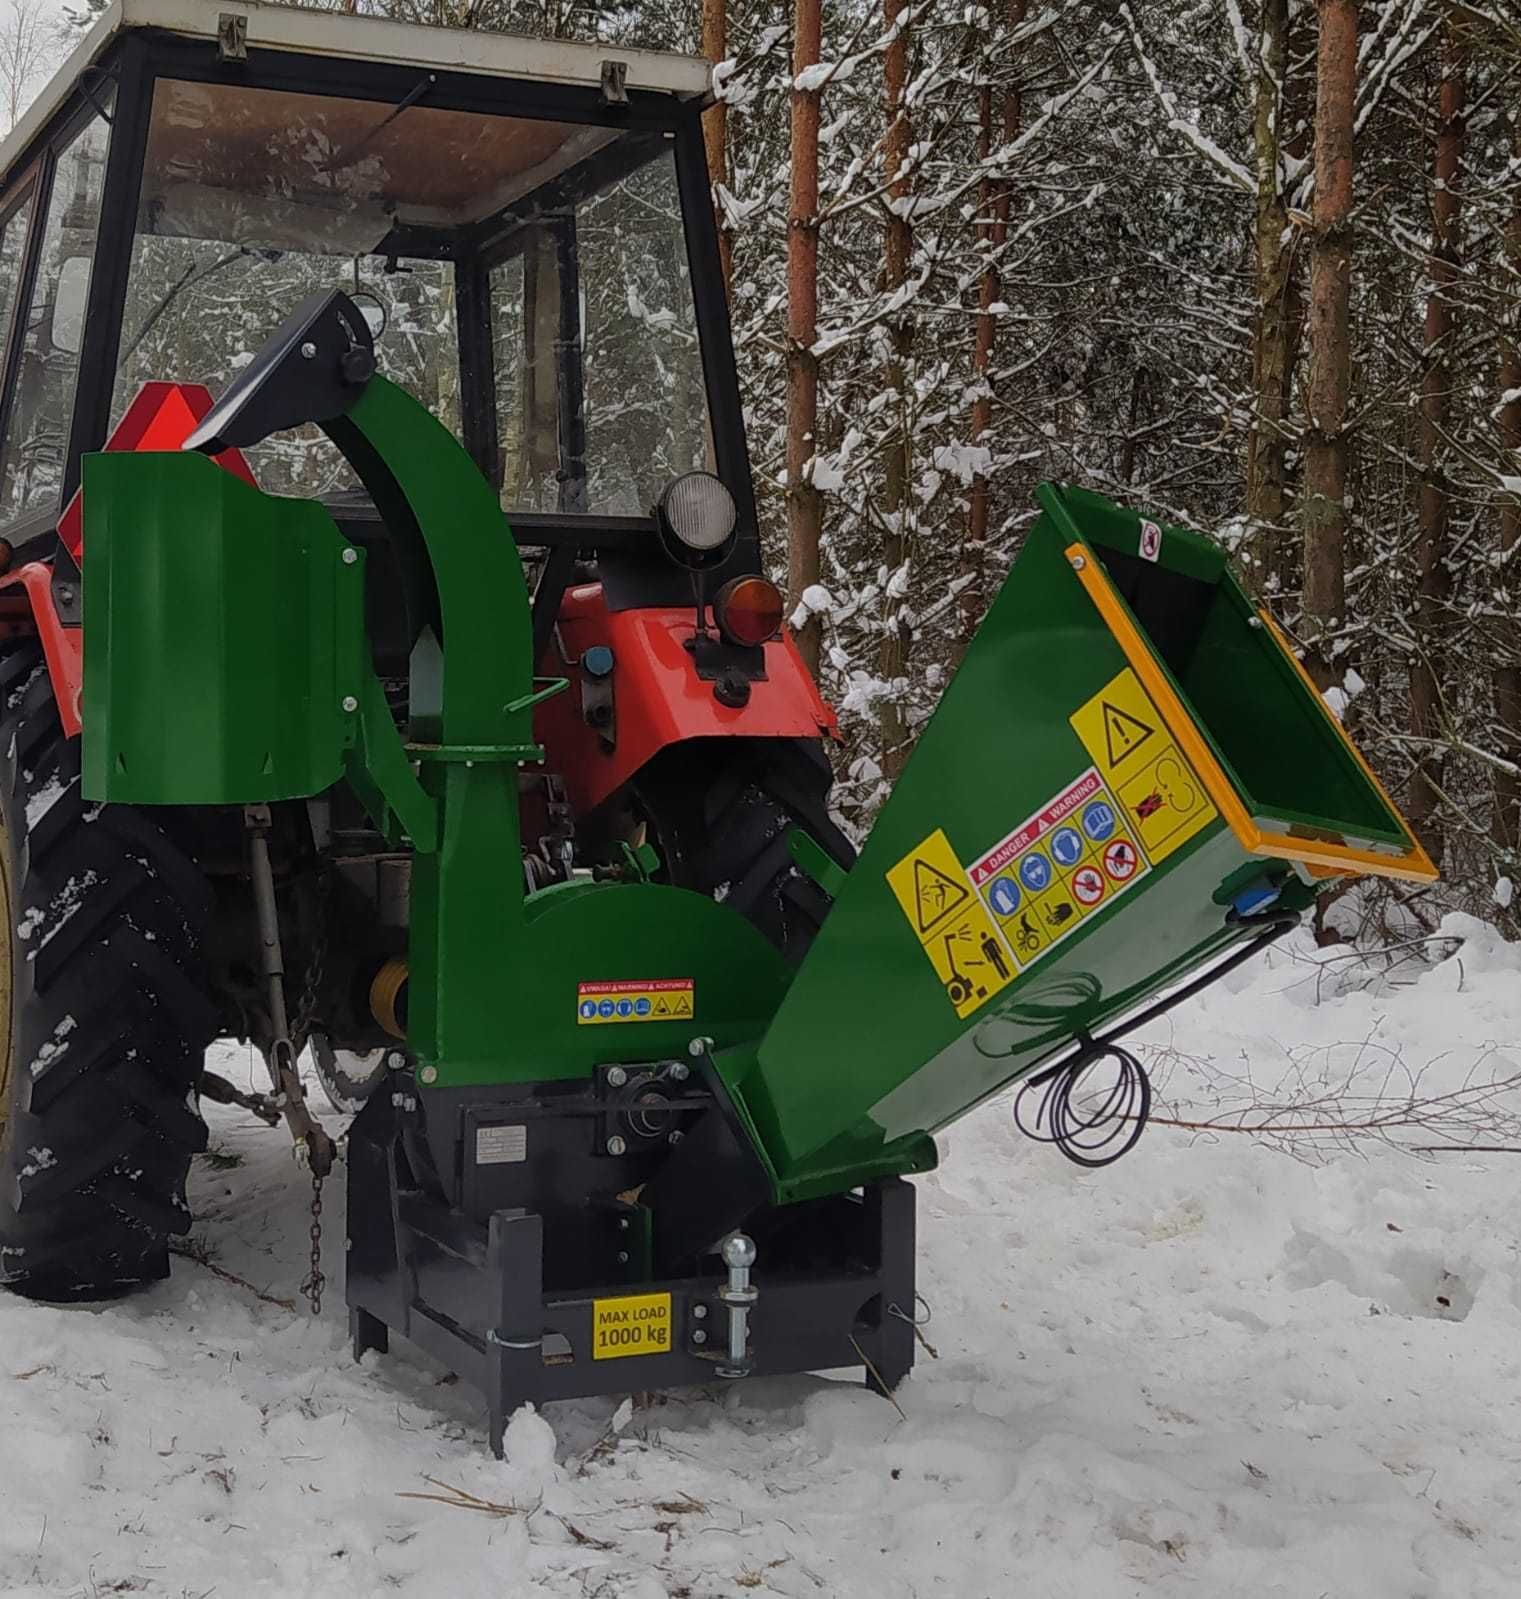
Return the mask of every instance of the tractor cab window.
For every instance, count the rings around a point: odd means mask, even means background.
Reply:
[[[663,486],[684,472],[712,467],[704,383],[673,158],[668,145],[656,145],[631,169],[628,159],[588,163],[580,189],[563,186],[539,207],[525,208],[504,241],[489,280],[501,498],[505,509],[631,516],[648,515]]]
[[[84,316],[99,218],[109,131],[107,124],[97,117],[58,153],[48,199],[35,277],[15,335],[19,344],[19,359],[0,471],[0,525],[31,512],[54,509],[60,499],[78,376]],[[30,201],[10,217],[0,238],[0,272],[7,310],[15,293]]]
[[[155,86],[113,399],[116,418],[146,380],[168,378],[201,382],[220,394],[289,309],[316,289],[345,288],[373,322],[380,370],[412,391],[496,473],[506,509],[645,515],[670,477],[709,460],[707,412],[671,146],[657,134],[448,110],[421,103],[396,105],[279,90],[162,80]],[[323,496],[357,489],[346,464],[316,428],[271,438],[248,455],[265,490]],[[459,374],[464,361],[490,371],[468,437]],[[465,274],[489,291],[457,298]]]
[[[32,207],[32,192],[29,188],[13,205],[0,223],[0,341],[10,326],[16,297],[20,284],[21,266]]]
[[[414,259],[390,240],[396,224],[396,186],[370,133],[388,113],[372,104],[289,93],[165,80],[155,87],[113,397],[113,424],[145,382],[158,378],[200,382],[219,395],[288,310],[314,290],[341,286],[354,295],[381,332],[376,351],[387,374],[412,389],[451,430],[459,428],[459,388],[452,271],[446,261]],[[262,487],[271,492],[321,496],[353,490],[357,481],[339,453],[314,426],[274,438],[246,453]]]

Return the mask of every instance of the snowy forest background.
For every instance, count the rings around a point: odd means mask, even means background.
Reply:
[[[1521,929],[1521,391],[1521,21],[1508,0],[1004,0],[983,4],[747,0],[337,0],[335,6],[443,25],[596,39],[702,53],[722,62],[708,136],[763,523],[801,641],[844,719],[838,804],[851,824],[867,826],[1034,517],[1031,490],[1043,477],[1075,481],[1219,539],[1303,650],[1307,663],[1444,869],[1439,890],[1364,895],[1357,912],[1397,935],[1460,907]],[[0,83],[14,116],[25,50],[4,40],[41,0],[18,0],[0,32]]]

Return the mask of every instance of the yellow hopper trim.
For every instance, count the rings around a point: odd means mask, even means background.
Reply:
[[[1440,875],[1384,788],[1329,708],[1271,616],[1259,609],[1259,618],[1337,735],[1405,831],[1410,846],[1404,855],[1393,855],[1319,839],[1263,831],[1253,819],[1090,548],[1075,542],[1064,551],[1073,569],[1178,744],[1191,762],[1221,815],[1248,853],[1300,862],[1315,876],[1378,876],[1423,883],[1435,882]]]

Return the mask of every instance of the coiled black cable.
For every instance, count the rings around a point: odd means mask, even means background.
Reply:
[[[1072,1162],[1090,1169],[1105,1167],[1126,1154],[1139,1139],[1149,1115],[1152,1091],[1148,1073],[1136,1057],[1118,1045],[1086,1040],[1079,1054],[1025,1081],[1016,1095],[1013,1107],[1015,1125],[1030,1139],[1053,1144]],[[1074,1108],[1073,1095],[1090,1069],[1107,1058],[1118,1066],[1112,1083],[1083,1108]],[[1027,1096],[1041,1090],[1033,1122],[1027,1122],[1021,1108]]]
[[[1299,924],[1299,913],[1279,909],[1248,916],[1231,910],[1225,920],[1232,927],[1261,928],[1257,937],[1194,980],[1121,1024],[1119,1029],[1097,1038],[1078,1032],[1076,1053],[1028,1077],[1018,1090],[1013,1103],[1013,1120],[1020,1131],[1035,1141],[1053,1144],[1073,1163],[1093,1170],[1112,1164],[1136,1146],[1149,1116],[1153,1096],[1149,1076],[1140,1061],[1116,1042],[1124,1034],[1146,1024],[1212,984]],[[1104,1059],[1117,1063],[1114,1082],[1082,1108],[1073,1108],[1073,1094],[1091,1068]],[[1032,1123],[1021,1110],[1027,1098],[1042,1090]]]

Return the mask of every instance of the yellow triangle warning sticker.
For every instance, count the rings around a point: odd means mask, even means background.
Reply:
[[[1122,813],[1117,819],[1143,853],[1145,863],[1154,867],[1216,820],[1219,814],[1206,788],[1178,744],[1174,730],[1142,684],[1134,668],[1127,666],[1069,716],[1070,725],[1094,762]],[[1089,834],[1095,844],[1109,843],[1109,833]],[[1120,877],[1109,871],[1110,881],[1123,880],[1123,863]]]
[[[914,890],[915,898],[914,917],[917,929],[921,935],[931,932],[969,897],[969,889],[926,860],[917,857],[914,861]]]
[[[1118,766],[1151,738],[1155,732],[1154,727],[1105,699],[1102,703],[1103,724],[1108,756],[1108,764],[1111,769]]]
[[[937,830],[904,857],[886,874],[888,883],[921,941],[930,938],[972,899],[970,883],[943,830]]]
[[[979,898],[973,892],[969,878],[943,829],[935,830],[886,873],[887,882],[914,931],[958,1017],[968,1017],[1013,980],[1017,966]]]

